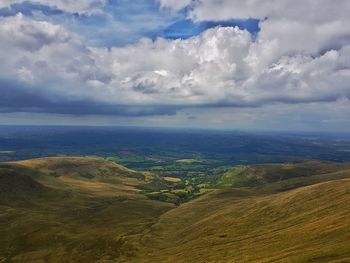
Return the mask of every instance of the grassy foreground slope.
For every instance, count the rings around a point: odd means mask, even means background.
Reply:
[[[270,195],[258,194],[244,190],[222,190],[211,193],[170,211],[161,216],[161,218],[142,239],[143,248],[137,261],[154,262],[350,262],[350,179],[344,179],[303,187],[289,191]]]
[[[152,200],[149,194],[162,193],[169,183],[172,188],[175,178],[161,178],[151,173],[134,171],[98,158],[67,158],[46,158],[0,164],[0,262],[102,262],[106,263],[117,262],[269,262],[350,262],[350,184],[350,166],[346,164],[307,162],[291,164],[271,164],[240,167],[225,174],[217,184],[220,189],[178,206],[171,203]]]
[[[269,164],[239,167],[225,174],[220,181],[218,186],[227,188],[218,190],[187,203],[162,215],[157,223],[142,238],[143,247],[140,251],[138,261],[153,262],[334,262],[350,262],[350,164],[341,164],[309,161],[291,164]]]
[[[150,200],[137,188],[155,178],[150,174],[133,171],[113,163],[91,158],[46,158],[19,162],[0,164],[0,262],[118,262],[133,257],[138,245],[125,241],[125,236],[131,236],[143,231],[156,221],[159,215],[174,207],[174,204]]]

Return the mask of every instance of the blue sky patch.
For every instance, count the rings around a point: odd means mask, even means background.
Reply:
[[[254,36],[260,31],[259,24],[259,20],[254,19],[242,20],[217,21],[210,21],[195,23],[192,20],[187,19],[183,20],[177,21],[169,26],[163,30],[156,32],[153,37],[161,37],[171,39],[186,39],[200,34],[206,30],[215,27],[219,26],[226,27],[232,27],[236,26],[243,30],[247,30]]]
[[[105,47],[121,46],[133,43],[144,37],[155,39],[159,37],[169,39],[186,39],[200,34],[207,29],[219,26],[227,27],[230,26],[237,26],[241,29],[247,29],[254,37],[259,31],[259,20],[251,19],[245,20],[209,21],[196,23],[186,18],[188,10],[185,9],[177,13],[170,12],[166,10],[161,9],[158,2],[150,0],[109,0],[102,13],[91,15],[64,13],[64,11],[54,8],[28,1],[18,4],[14,4],[10,7],[0,9],[0,16],[12,16],[20,12],[25,15],[40,20],[44,20],[63,25],[72,30],[85,37],[87,43],[92,46]]]

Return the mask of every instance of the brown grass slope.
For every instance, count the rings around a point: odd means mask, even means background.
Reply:
[[[303,161],[305,162],[280,164],[262,164],[242,167],[231,170],[224,175],[221,180],[221,184],[227,187],[252,188],[259,189],[264,189],[268,191],[274,191],[276,192],[290,190],[298,187],[315,184],[316,183],[333,180],[344,179],[348,178],[350,173],[350,164],[346,163],[338,163],[314,161]]]
[[[28,205],[29,202],[38,198],[46,198],[63,197],[64,193],[60,191],[48,188],[34,180],[32,177],[22,174],[14,170],[10,169],[4,169],[0,168],[0,205]]]
[[[346,164],[311,162],[278,165],[273,164],[244,167],[231,171],[223,176],[222,183],[232,188],[216,191],[176,207],[172,204],[148,199],[140,189],[150,182],[158,182],[159,178],[155,175],[134,171],[101,159],[75,157],[71,158],[47,158],[0,164],[0,262],[189,262],[350,262],[350,166]]]
[[[143,231],[156,222],[158,216],[175,206],[171,204],[150,200],[143,195],[137,187],[151,179],[152,175],[133,171],[113,163],[91,158],[45,158],[33,160],[0,164],[0,262],[119,262],[133,256],[138,246],[130,242],[126,243],[125,236],[131,236]]]
[[[142,239],[143,247],[140,251],[138,261],[151,262],[350,262],[350,179],[344,179],[303,187],[289,191],[270,195],[255,194],[248,191],[231,189],[217,191],[185,204],[162,215],[160,219]]]
[[[123,196],[128,194],[132,195],[138,191],[137,187],[151,180],[157,179],[153,174],[134,171],[120,165],[101,159],[81,157],[52,157],[50,158],[43,158],[16,162],[0,164],[0,167],[11,169],[23,174],[29,175],[37,181],[46,186],[53,188],[73,191],[96,195],[110,195],[114,196],[119,194]]]

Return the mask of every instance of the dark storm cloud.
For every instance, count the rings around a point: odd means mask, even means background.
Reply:
[[[278,98],[275,100],[267,100],[259,103],[253,102],[236,102],[222,101],[218,103],[195,105],[176,105],[172,106],[166,105],[160,105],[156,106],[146,105],[137,106],[133,105],[122,105],[105,103],[87,99],[74,99],[47,92],[39,92],[34,88],[15,81],[4,80],[0,80],[0,112],[5,113],[21,112],[44,113],[64,114],[81,116],[88,115],[109,115],[134,117],[141,116],[164,115],[175,115],[178,110],[189,108],[223,108],[227,107],[246,108],[258,108],[265,104],[282,103],[294,104],[316,102],[330,102],[338,99],[330,94],[329,97],[322,97],[315,99]],[[187,118],[191,120],[196,119],[196,116],[188,115]]]
[[[5,80],[0,80],[0,112],[5,113],[22,112],[45,113],[50,113],[76,115],[105,115],[128,116],[136,117],[139,116],[162,115],[175,115],[178,108],[171,106],[146,106],[114,105],[88,100],[78,100],[76,99],[72,100],[68,98],[62,97],[56,94],[40,93],[36,92],[32,87],[23,85],[17,82]]]

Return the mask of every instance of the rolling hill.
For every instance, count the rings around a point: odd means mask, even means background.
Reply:
[[[45,158],[9,163],[1,163],[0,168],[0,262],[107,262],[111,259],[127,258],[133,255],[136,248],[131,244],[126,244],[123,237],[141,232],[156,221],[159,215],[174,207],[174,204],[148,199],[138,187],[147,184],[151,180],[161,180],[152,174],[133,171],[114,163],[92,158]]]
[[[348,262],[350,258],[350,179],[330,181],[275,194],[258,194],[245,190],[230,189],[213,192],[191,202],[185,204],[162,215],[159,220],[142,239],[143,251],[135,262],[296,262]]]
[[[165,188],[175,180],[164,179],[151,173],[134,171],[104,159],[72,157],[54,157],[0,164],[0,262],[190,262],[350,262],[350,165],[315,161],[285,164],[268,164],[238,167],[224,174],[217,184],[217,190],[177,206],[166,198],[161,201],[150,198],[150,193],[163,193]]]

